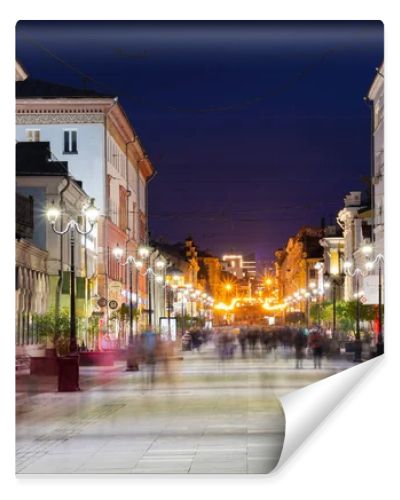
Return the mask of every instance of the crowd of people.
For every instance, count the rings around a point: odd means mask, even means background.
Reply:
[[[275,361],[281,358],[294,360],[294,368],[299,369],[303,368],[304,358],[312,359],[314,368],[321,369],[323,356],[330,357],[340,356],[341,349],[341,342],[329,332],[316,325],[310,328],[272,325],[243,324],[206,329],[195,326],[187,330],[180,338],[181,346],[150,329],[139,335],[135,335],[133,348],[136,362],[144,366],[149,384],[154,384],[156,365],[163,369],[164,375],[172,379],[171,360],[177,357],[175,350],[202,352],[203,348],[207,343],[211,344],[210,348],[214,348],[219,360],[231,360],[235,355],[244,358],[264,358],[268,356]],[[83,343],[80,350],[87,350]]]
[[[321,368],[321,362],[322,356],[332,357],[339,354],[340,350],[338,341],[334,339],[318,326],[313,327],[309,329],[284,326],[270,326],[249,325],[240,327],[227,327],[216,330],[213,337],[217,352],[220,359],[231,359],[238,350],[243,358],[248,357],[261,357],[271,354],[276,361],[281,351],[286,358],[295,357],[295,368],[302,368],[304,358],[312,356],[315,368]]]

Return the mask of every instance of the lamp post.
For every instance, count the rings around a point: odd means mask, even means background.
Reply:
[[[312,293],[317,304],[317,323],[319,327],[321,324],[321,308],[320,295],[318,289],[314,287],[313,289],[312,287]]]
[[[334,273],[324,272],[324,289],[326,290],[330,288],[330,284],[332,284],[332,290],[331,294],[332,298],[332,307],[333,311],[332,318],[332,339],[336,334],[337,310],[337,288],[343,285],[345,274],[340,272],[338,273]]]
[[[306,327],[308,331],[309,325],[309,300],[311,295],[310,292],[306,291],[304,291],[304,295],[306,302]]]
[[[127,364],[126,371],[138,371],[139,368],[134,347],[134,341],[133,326],[134,318],[133,311],[134,307],[133,300],[133,269],[135,266],[136,272],[136,278],[143,265],[143,261],[128,254],[125,261],[122,265],[127,265],[129,272],[129,330],[127,356]],[[119,263],[124,251],[118,245],[113,249],[113,253]],[[136,312],[138,308],[138,288],[136,285]]]
[[[133,321],[133,268],[136,268],[136,310],[138,309],[139,299],[138,280],[140,272],[144,264],[144,260],[150,257],[150,249],[145,246],[139,246],[136,257],[131,255],[126,256],[126,261],[122,265],[129,265],[129,335],[128,342],[127,365],[127,371],[135,371],[139,370],[138,362],[137,361],[134,346]],[[149,329],[152,325],[152,319],[151,282],[151,277],[154,277],[157,283],[163,282],[164,280],[163,276],[155,272],[153,268],[149,266],[142,275],[147,277],[149,296]],[[155,262],[155,266],[158,271],[165,270],[165,262],[161,259],[157,259]],[[120,260],[123,254],[123,250],[117,245],[113,252],[118,262]]]
[[[360,277],[365,275],[360,268],[356,268],[352,272],[353,262],[351,261],[346,261],[344,264],[345,274],[350,277],[355,279],[355,284],[356,290],[354,296],[356,300],[356,324],[355,339],[354,358],[354,362],[362,362],[362,348],[360,328],[360,299],[363,294],[360,291]]]
[[[382,325],[383,327],[382,294],[382,264],[384,260],[384,256],[380,254],[377,256],[378,262],[378,317],[379,325],[378,338],[377,351],[377,355],[384,354],[384,341],[383,332]]]
[[[383,313],[382,294],[383,290],[382,283],[382,277],[384,258],[383,254],[378,253],[373,261],[368,260],[365,265],[367,273],[371,272],[374,268],[377,263],[378,265],[378,328],[377,355],[383,354],[384,350],[384,346],[383,331],[382,327],[383,323]],[[373,248],[369,245],[365,245],[367,246],[362,247],[363,252],[368,258],[372,254]]]
[[[94,200],[92,197],[89,206],[84,209],[85,220],[89,223],[89,228],[81,229],[78,221],[71,218],[64,228],[56,229],[56,224],[58,219],[62,212],[53,202],[46,212],[47,218],[54,233],[60,236],[69,233],[70,237],[70,328],[69,351],[69,359],[65,362],[60,360],[60,365],[58,387],[58,391],[74,391],[79,390],[79,361],[76,331],[75,277],[75,232],[84,236],[88,235],[93,229],[98,217],[98,211],[94,205]]]
[[[185,333],[186,327],[185,315],[186,313],[186,304],[188,292],[187,288],[184,286],[180,287],[179,286],[178,294],[178,298],[180,298],[181,308],[181,337],[183,337]]]

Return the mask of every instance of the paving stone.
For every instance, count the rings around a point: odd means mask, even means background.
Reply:
[[[153,388],[143,383],[142,374],[125,372],[124,364],[117,365],[111,370],[95,367],[81,371],[83,390],[78,393],[40,393],[40,380],[35,380],[35,385],[22,378],[17,381],[16,470],[21,473],[138,474],[156,473],[167,474],[203,473],[208,474],[265,473],[272,469],[278,461],[284,438],[284,417],[277,396],[346,368],[346,364],[332,365],[322,371],[303,370],[301,380],[287,359],[237,359],[220,364],[205,351],[206,357],[190,352],[184,360],[174,364],[174,383],[167,383],[159,371]]]

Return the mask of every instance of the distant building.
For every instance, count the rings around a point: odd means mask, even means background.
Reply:
[[[286,298],[302,291],[308,290],[311,283],[315,283],[318,275],[315,265],[323,260],[323,249],[319,242],[323,234],[323,229],[303,226],[297,234],[289,239],[285,247],[277,250],[275,254],[276,259],[275,264],[276,281],[278,288],[278,298],[280,302]],[[304,310],[304,304],[299,304],[300,308]]]
[[[209,252],[198,250],[198,257],[200,269],[199,272],[199,283],[217,302],[221,300],[225,297],[225,293],[222,289],[223,277],[222,265],[220,259]]]
[[[243,256],[239,254],[224,254],[222,257],[223,270],[229,272],[239,280],[243,279],[244,277],[243,260]]]
[[[257,275],[257,265],[256,258],[254,253],[250,254],[248,254],[243,256],[243,271],[246,277],[250,279],[255,279]]]

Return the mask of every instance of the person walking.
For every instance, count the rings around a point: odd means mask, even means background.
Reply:
[[[143,342],[143,348],[145,359],[146,366],[147,370],[147,381],[149,385],[153,386],[155,379],[156,358],[157,344],[157,338],[156,334],[150,327],[147,331],[142,334]]]
[[[314,329],[310,331],[308,346],[313,350],[314,369],[321,368],[321,362],[323,347],[322,349],[323,343],[323,339],[321,333],[318,329]]]
[[[294,345],[295,349],[296,367],[296,369],[303,368],[304,350],[307,343],[307,341],[305,333],[303,329],[299,328],[296,333],[293,340]]]

